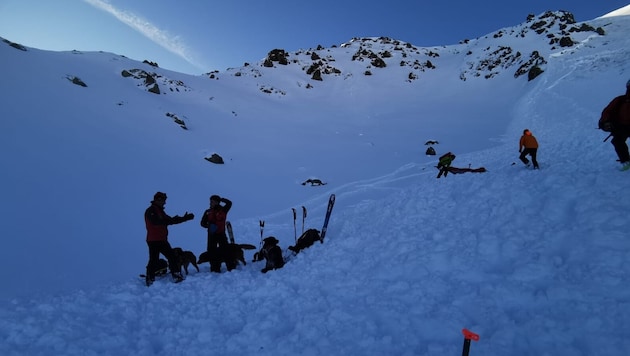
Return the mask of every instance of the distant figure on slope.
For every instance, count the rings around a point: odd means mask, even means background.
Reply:
[[[618,157],[619,161],[622,165],[621,170],[624,171],[630,169],[630,155],[626,141],[630,135],[630,79],[626,84],[626,91],[625,95],[615,97],[606,107],[603,111],[599,123],[599,128],[607,132],[611,133],[612,138],[611,142]]]
[[[435,167],[439,169],[439,172],[436,178],[440,178],[443,174],[446,177],[449,171],[450,166],[452,162],[456,157],[453,153],[450,151],[440,157],[439,160],[438,165]]]
[[[162,254],[167,258],[170,271],[175,282],[179,282],[183,280],[181,273],[181,268],[171,246],[168,241],[168,225],[178,224],[193,219],[194,214],[186,212],[183,217],[177,216],[171,217],[165,213],[164,208],[167,197],[165,193],[161,192],[156,192],[150,207],[146,209],[144,216],[147,233],[146,240],[149,251],[149,261],[146,268],[146,285],[150,286],[153,282],[155,278],[155,273],[160,267],[160,262],[159,255]]]
[[[201,226],[207,229],[207,250],[210,260],[210,266],[211,272],[221,272],[222,261],[226,260],[226,266],[229,272],[236,267],[236,262],[224,259],[226,252],[228,241],[225,229],[226,225],[227,215],[232,206],[232,202],[228,198],[223,198],[217,195],[212,195],[209,200],[210,208],[205,211],[200,222]]]
[[[537,156],[538,143],[536,139],[532,134],[530,130],[525,129],[521,138],[519,142],[519,151],[520,155],[519,158],[528,168],[531,162],[525,156],[530,155],[534,170],[535,169],[540,169],[536,158]]]

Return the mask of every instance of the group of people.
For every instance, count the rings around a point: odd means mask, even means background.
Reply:
[[[529,129],[525,129],[519,141],[519,152],[520,154],[519,158],[528,168],[532,163],[534,169],[539,169],[539,165],[537,159],[538,142]],[[467,171],[482,172],[486,172],[485,168],[477,169],[460,169],[451,167],[452,162],[457,157],[450,151],[440,157],[436,167],[439,171],[437,178],[448,175],[449,172],[454,172],[456,173],[463,170]],[[531,162],[527,157],[529,154]]]
[[[630,170],[630,154],[628,146],[626,142],[630,135],[630,79],[626,83],[626,94],[615,97],[604,109],[598,123],[599,129],[610,133],[611,141],[620,163],[622,171]],[[539,165],[537,161],[538,142],[529,129],[525,129],[519,141],[519,158],[528,168],[532,163],[534,169],[539,169]],[[451,164],[456,156],[449,152],[441,157],[437,167],[440,171],[437,178],[447,174]],[[531,162],[527,157],[529,154]]]
[[[626,83],[626,90],[625,94],[615,97],[603,110],[598,123],[599,129],[610,133],[609,137],[613,137],[611,141],[618,158],[618,161],[621,165],[620,171],[625,171],[630,170],[630,154],[628,146],[626,142],[630,135],[630,79]],[[534,170],[539,168],[536,158],[538,143],[530,131],[525,129],[519,143],[520,160],[529,167],[530,163],[525,155],[530,155]]]
[[[168,262],[168,266],[174,282],[179,282],[183,280],[176,256],[168,240],[168,226],[185,222],[194,219],[194,214],[186,212],[183,216],[170,216],[163,210],[168,196],[162,192],[156,192],[150,205],[146,210],[144,216],[147,233],[146,237],[149,253],[149,259],[146,269],[146,283],[149,287],[155,279],[156,272],[161,268],[159,254],[164,255]],[[232,202],[228,199],[213,194],[209,200],[209,207],[204,213],[200,223],[202,227],[207,229],[207,251],[210,258],[210,267],[212,272],[220,272],[222,263],[224,260],[223,256],[226,252],[228,241],[226,230],[227,215],[232,206]],[[227,265],[228,270],[234,267]]]
[[[183,216],[170,216],[163,210],[167,197],[164,192],[156,192],[150,206],[145,212],[145,221],[147,233],[146,240],[149,251],[149,261],[146,268],[146,281],[148,286],[155,280],[155,273],[160,267],[159,254],[164,255],[168,259],[169,268],[174,281],[178,282],[183,279],[173,251],[168,241],[168,225],[178,224],[194,219],[194,214],[186,212]],[[626,142],[630,135],[630,79],[626,84],[626,93],[616,97],[604,108],[598,124],[599,128],[610,133],[612,144],[624,171],[630,169],[630,154]],[[221,272],[222,254],[228,244],[228,239],[225,232],[227,215],[232,206],[232,202],[228,199],[213,194],[210,198],[210,207],[205,211],[201,220],[201,226],[207,229],[207,250],[210,257],[211,272]],[[538,169],[539,165],[537,161],[538,142],[529,129],[525,129],[519,141],[519,158],[526,166],[530,165],[529,155],[534,169]],[[455,155],[449,152],[441,157],[438,166],[440,170],[439,176],[446,175]],[[229,270],[235,266],[227,266]]]

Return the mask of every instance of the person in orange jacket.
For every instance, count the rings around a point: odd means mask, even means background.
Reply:
[[[519,159],[529,168],[530,162],[525,156],[530,155],[534,170],[535,169],[540,169],[537,160],[537,156],[538,142],[529,129],[525,129],[521,138],[519,142],[519,152],[520,154]]]
[[[202,227],[207,229],[207,251],[210,257],[210,266],[211,272],[221,272],[221,266],[224,260],[224,256],[228,247],[228,238],[226,234],[226,227],[227,215],[232,206],[232,201],[218,195],[212,195],[209,200],[211,207],[204,212],[200,223]],[[229,271],[237,267],[234,261],[226,261],[226,266]]]

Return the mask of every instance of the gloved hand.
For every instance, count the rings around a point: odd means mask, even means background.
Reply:
[[[191,220],[194,219],[194,214],[186,212],[183,217],[185,221]]]
[[[602,122],[604,123],[600,123],[599,128],[606,132],[611,132],[612,130],[612,124],[609,122]]]

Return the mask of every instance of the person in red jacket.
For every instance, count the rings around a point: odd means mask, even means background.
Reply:
[[[530,162],[525,156],[529,154],[531,158],[533,165],[533,169],[540,169],[537,160],[537,155],[538,143],[536,139],[532,134],[530,130],[525,129],[521,138],[519,142],[519,151],[520,155],[519,158],[525,165],[529,167]]]
[[[210,208],[205,211],[201,220],[201,226],[207,229],[207,250],[210,260],[210,268],[212,272],[220,272],[224,254],[228,244],[228,242],[225,230],[227,215],[233,203],[228,199],[213,194],[210,198]],[[226,261],[226,266],[228,271],[233,269],[237,266],[231,261]]]
[[[611,142],[618,157],[619,161],[622,165],[621,170],[625,171],[630,169],[630,153],[626,141],[630,136],[630,79],[626,84],[626,91],[625,95],[617,96],[604,108],[599,121],[599,128],[607,132],[611,133],[612,138]]]
[[[166,194],[162,192],[156,192],[150,206],[146,210],[144,216],[147,233],[146,240],[149,252],[149,261],[146,268],[146,282],[147,286],[151,285],[155,279],[155,273],[159,268],[159,255],[162,254],[167,258],[169,269],[175,282],[180,282],[184,279],[181,274],[180,267],[175,257],[174,253],[168,240],[168,225],[178,224],[193,219],[194,214],[186,212],[183,217],[177,216],[172,217],[166,214],[164,210],[164,206],[167,198]]]

